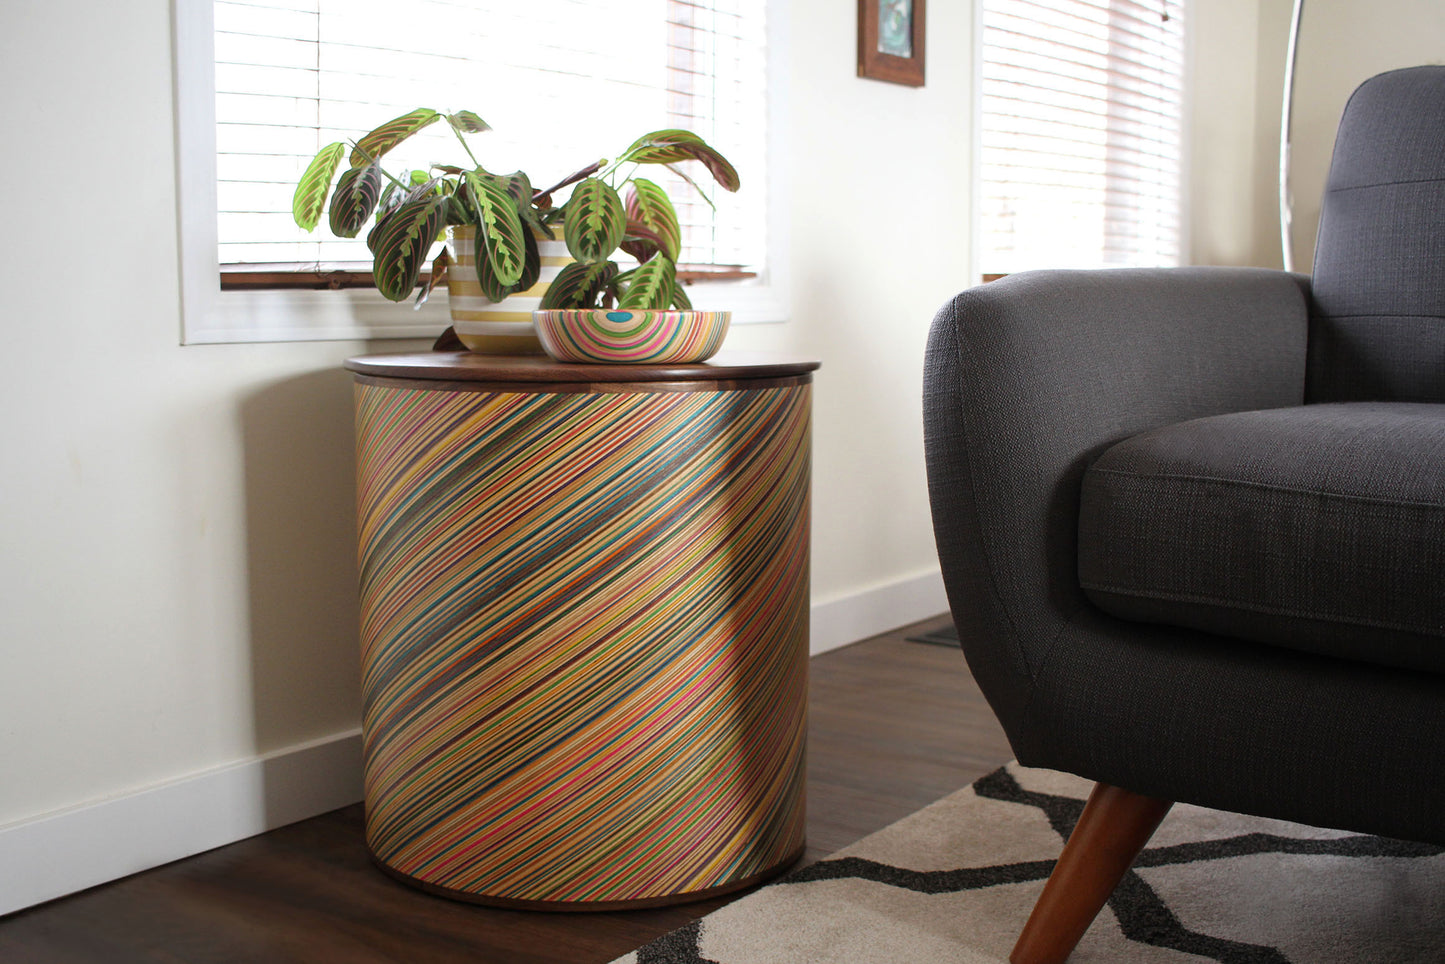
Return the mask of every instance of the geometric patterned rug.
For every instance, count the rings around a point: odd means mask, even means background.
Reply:
[[[960,964],[1003,964],[1093,785],[1073,776],[1011,764],[822,861],[814,863],[620,959],[615,964],[891,964],[944,961]],[[1309,827],[1176,804],[1070,959],[1077,963],[1225,962],[1229,964],[1353,964],[1445,961],[1445,848]]]

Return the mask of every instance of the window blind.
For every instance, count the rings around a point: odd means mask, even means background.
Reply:
[[[984,0],[982,42],[980,220],[980,268],[984,274],[1008,273],[1033,268],[1173,265],[1180,260],[1181,188],[1181,129],[1184,11],[1179,0]]]
[[[704,169],[691,171],[719,208],[716,216],[685,182],[657,166],[642,174],[667,185],[684,226],[684,262],[760,266],[764,260],[765,64],[764,0],[417,0],[402,6],[370,0],[219,0],[214,4],[219,252],[221,264],[272,262],[370,262],[364,239],[333,239],[323,224],[311,235],[295,227],[290,214],[294,186],[315,151],[331,141],[353,139],[378,124],[420,106],[474,110],[494,129],[467,139],[479,162],[495,173],[525,170],[539,189],[602,157],[615,158],[641,133],[667,127],[692,128],[736,164],[745,186],[736,196],[716,189]],[[447,124],[436,124],[388,155],[388,170],[444,163],[471,166]]]

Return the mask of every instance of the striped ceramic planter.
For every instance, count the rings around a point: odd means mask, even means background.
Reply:
[[[544,909],[597,909],[667,902],[735,889],[779,871],[802,852],[807,689],[810,385],[807,376],[742,382],[628,384],[609,391],[518,384],[432,391],[409,381],[367,377],[357,387],[365,791],[368,846],[385,870],[425,889],[472,901]]]
[[[488,354],[543,354],[543,349],[534,331],[532,312],[540,308],[542,298],[562,267],[573,261],[562,238],[560,224],[556,229],[556,240],[538,237],[541,271],[539,281],[528,290],[511,295],[502,302],[492,302],[482,293],[475,266],[475,227],[467,225],[450,227],[448,243],[454,265],[446,273],[452,323],[457,336],[471,351]]]
[[[540,310],[534,313],[536,332],[544,349],[553,358],[561,362],[650,364],[692,363],[707,360],[719,350],[727,333],[731,311],[702,311],[578,309],[574,310]]]

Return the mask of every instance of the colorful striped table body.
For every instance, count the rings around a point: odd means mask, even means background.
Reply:
[[[810,372],[730,379],[726,363],[695,367],[707,377],[674,369],[629,371],[535,361],[519,381],[505,364],[436,369],[434,354],[416,367],[424,380],[393,377],[410,368],[393,355],[391,376],[366,375],[371,359],[355,359],[357,410],[365,790],[368,845],[383,869],[423,888],[463,899],[521,907],[587,910],[674,902],[740,888],[784,869],[803,851],[808,615]]]

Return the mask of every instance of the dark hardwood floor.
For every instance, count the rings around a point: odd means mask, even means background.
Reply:
[[[465,962],[473,964],[582,964],[606,962],[727,902],[731,897],[647,911],[565,914],[495,910],[432,897],[398,884],[370,865],[363,843],[362,809],[358,804],[0,919],[0,962],[15,964],[165,962]],[[968,673],[958,648],[906,642],[904,636],[948,624],[942,616],[817,657],[811,661],[807,860],[818,859],[967,784],[1011,758],[1005,738]]]

